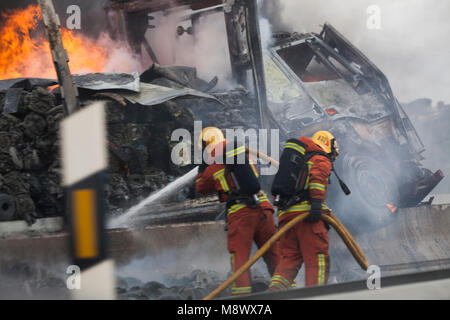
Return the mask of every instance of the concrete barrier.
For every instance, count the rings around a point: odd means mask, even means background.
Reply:
[[[394,222],[385,228],[371,232],[354,236],[371,264],[380,266],[385,275],[390,274],[427,270],[434,268],[450,267],[450,207],[447,203],[442,205],[428,205],[406,209],[400,209]],[[334,231],[330,231],[331,253],[331,268],[334,275],[340,275],[340,280],[347,280],[356,279],[364,275],[352,257],[345,246]]]
[[[380,230],[355,236],[370,263],[380,267],[384,275],[425,270],[450,266],[450,205],[434,205],[400,210],[394,223]],[[210,221],[207,222],[186,223],[128,229],[117,229],[108,231],[109,253],[116,261],[118,267],[123,266],[131,261],[151,257],[156,257],[171,252],[175,258],[173,262],[178,264],[198,262],[199,268],[203,262],[208,267],[219,266],[224,270],[229,269],[229,256],[226,243],[226,234],[223,221]],[[52,264],[53,263],[66,263],[68,259],[68,235],[61,231],[56,233],[31,235],[16,234],[12,236],[0,239],[0,264],[14,261]],[[341,282],[364,278],[368,276],[359,267],[341,240],[334,231],[330,231],[331,280]],[[172,263],[168,258],[166,263]]]

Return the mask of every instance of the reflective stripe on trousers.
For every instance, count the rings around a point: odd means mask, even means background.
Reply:
[[[303,212],[310,211],[311,209],[311,205],[308,200],[300,203],[301,204],[294,205],[290,207],[286,210],[280,210],[278,216],[279,217],[281,217],[284,213],[293,212]],[[326,210],[331,211],[328,206],[324,203],[322,203],[322,210]]]

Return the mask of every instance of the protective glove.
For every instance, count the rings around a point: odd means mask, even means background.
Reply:
[[[322,200],[314,199],[312,199],[311,202],[311,210],[309,214],[305,219],[306,222],[310,223],[314,223],[319,221],[322,213]]]

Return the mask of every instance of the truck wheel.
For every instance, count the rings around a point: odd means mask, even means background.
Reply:
[[[398,207],[399,199],[399,191],[398,186],[393,176],[385,167],[381,162],[367,156],[345,154],[342,160],[342,174],[352,193],[343,200],[341,196],[338,206],[338,210],[342,212],[339,216],[349,227],[357,232],[362,231],[362,232],[380,228],[387,225],[392,222],[397,212],[392,212],[388,207],[388,203],[394,207]]]

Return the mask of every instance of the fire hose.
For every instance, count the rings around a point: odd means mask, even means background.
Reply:
[[[214,298],[224,290],[253,265],[258,259],[264,255],[267,251],[281,236],[308,216],[307,212],[296,217],[287,223],[276,233],[242,266],[228,279],[203,299],[204,300],[209,300]],[[329,214],[322,214],[321,219],[332,226],[341,238],[357,262],[363,270],[367,270],[369,266],[369,263],[361,249],[354,239],[351,235],[334,214],[330,212]],[[279,162],[260,152],[247,147],[249,152],[278,167],[279,166]]]

